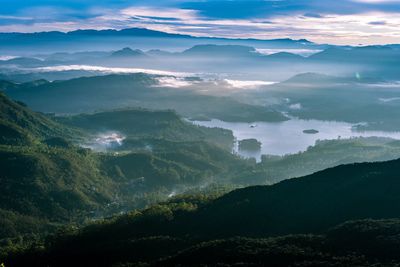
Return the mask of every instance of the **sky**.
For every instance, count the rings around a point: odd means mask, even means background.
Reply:
[[[400,0],[217,0],[64,0],[0,0],[0,32],[72,31],[78,29],[120,29],[138,27],[174,33],[188,34],[196,36],[214,36],[218,37],[272,39],[279,38],[307,39],[319,43],[362,45],[375,44],[400,43]]]

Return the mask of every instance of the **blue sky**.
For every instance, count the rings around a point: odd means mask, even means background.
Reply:
[[[79,29],[119,29],[133,27],[141,27],[170,32],[188,34],[199,36],[213,36],[268,39],[277,38],[305,38],[322,43],[353,44],[400,43],[400,0],[246,0],[160,0],[154,1],[142,0],[21,0],[1,0],[0,13],[0,32],[28,32],[57,30],[64,31]]]

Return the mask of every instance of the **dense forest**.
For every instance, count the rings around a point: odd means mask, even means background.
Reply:
[[[65,228],[42,243],[33,246],[21,253],[10,253],[7,259],[16,266],[23,266],[28,263],[34,266],[85,266],[89,265],[106,266],[215,266],[219,264],[229,266],[243,265],[248,266],[322,266],[364,266],[368,265],[381,266],[393,266],[399,263],[398,252],[398,235],[400,227],[399,221],[391,218],[398,218],[400,214],[398,193],[400,183],[397,176],[400,160],[388,162],[346,165],[320,172],[310,176],[289,180],[270,186],[260,186],[237,190],[222,196],[181,196],[145,209],[93,223],[83,228]]]

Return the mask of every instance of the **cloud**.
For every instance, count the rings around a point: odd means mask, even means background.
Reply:
[[[5,61],[10,60],[18,57],[14,56],[10,56],[4,55],[0,55],[0,61]]]
[[[302,107],[301,103],[297,103],[295,104],[291,104],[289,107],[290,109],[295,110],[301,110],[302,108]]]
[[[259,48],[255,50],[257,51],[257,52],[265,55],[269,55],[281,52],[285,52],[289,53],[296,54],[303,56],[309,56],[320,52],[323,50],[315,49],[293,49],[283,48],[267,49]]]
[[[131,7],[121,10],[120,13],[122,15],[132,17],[139,17],[151,19],[160,19],[158,18],[167,19],[173,19],[184,20],[193,19],[197,17],[196,11],[192,10],[174,8],[170,8],[156,9],[148,7]]]
[[[396,3],[400,3],[400,0],[354,0],[352,1],[362,3],[375,4],[379,4]]]
[[[271,85],[276,83],[277,82],[259,81],[240,80],[238,80],[224,79],[224,83],[225,82],[230,86],[234,88],[243,89],[256,89],[262,86]]]
[[[336,0],[335,2],[318,0],[210,0],[195,1],[169,0],[152,1],[96,0],[81,1],[69,0],[43,0],[27,1],[26,5],[21,1],[4,0],[4,6],[0,12],[0,31],[6,32],[15,31],[33,32],[38,31],[50,31],[54,30],[67,31],[78,29],[120,29],[132,27],[140,27],[175,33],[189,34],[197,36],[207,36],[269,39],[278,38],[290,38],[299,39],[306,38],[319,43],[351,44],[400,43],[400,35],[397,30],[400,26],[400,0]]]
[[[380,11],[387,12],[400,12],[400,1],[392,0],[340,0],[333,1],[315,0],[266,0],[252,0],[248,1],[238,0],[217,0],[215,1],[202,1],[192,2],[181,4],[182,8],[197,10],[206,17],[217,19],[246,19],[265,18],[284,15],[302,14],[306,14],[314,16],[322,16],[325,14],[358,14],[366,12]]]
[[[183,78],[177,77],[159,77],[161,78],[157,78],[158,83],[157,87],[167,87],[176,88],[187,87],[193,85],[194,82],[191,82]]]
[[[133,68],[108,67],[88,65],[61,65],[61,66],[39,67],[41,68],[30,69],[30,71],[45,72],[69,71],[75,70],[88,71],[98,72],[107,74],[112,73],[126,74],[135,73],[144,73],[154,75],[176,76],[177,77],[188,77],[194,75],[190,73],[179,72],[175,72],[151,69]]]
[[[386,103],[390,102],[399,101],[400,99],[400,97],[394,97],[392,98],[379,98],[378,100],[381,102]]]

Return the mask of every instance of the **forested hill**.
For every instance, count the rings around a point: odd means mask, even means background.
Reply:
[[[132,139],[150,138],[157,139],[163,139],[173,141],[205,141],[226,149],[230,151],[232,148],[234,140],[233,134],[231,131],[219,128],[207,128],[194,125],[184,120],[175,112],[171,110],[151,110],[136,108],[122,109],[112,110],[88,114],[82,114],[71,116],[57,117],[56,119],[63,124],[82,129],[90,133],[95,134],[110,131],[117,131],[127,137],[126,144],[131,143]],[[152,142],[147,141],[148,145]]]
[[[161,110],[172,109],[182,116],[192,118],[216,118],[228,121],[250,122],[259,121],[265,121],[278,122],[287,120],[288,118],[274,109],[242,103],[231,98],[200,94],[191,90],[177,90],[166,87],[160,86],[159,78],[166,77],[141,73],[116,75],[118,74],[90,77],[82,77],[69,80],[34,84],[30,83],[16,84],[7,83],[4,85],[0,84],[0,90],[4,90],[8,96],[26,103],[33,109],[38,111],[62,114],[92,113],[96,111],[132,107],[138,107]]]
[[[271,186],[257,186],[236,190],[206,205],[200,207],[194,212],[172,216],[168,213],[164,213],[169,219],[161,225],[153,224],[137,227],[136,223],[141,220],[136,217],[126,224],[126,231],[120,231],[124,235],[128,233],[134,236],[145,236],[155,234],[161,234],[181,236],[187,235],[200,236],[205,238],[216,237],[247,236],[266,236],[286,234],[309,233],[319,233],[345,221],[350,220],[372,218],[379,219],[400,217],[400,197],[398,193],[400,189],[400,181],[398,174],[400,167],[400,159],[388,162],[355,164],[339,166],[304,177],[287,180]],[[97,233],[107,235],[107,231]],[[169,210],[165,205],[165,211]]]
[[[295,266],[291,264],[307,261],[302,266],[323,266],[329,262],[336,262],[334,266],[364,266],[372,257],[373,261],[398,259],[396,249],[386,250],[391,246],[399,243],[398,238],[393,237],[400,225],[398,221],[356,221],[333,228],[337,225],[351,220],[400,218],[400,179],[399,181],[400,159],[391,162],[355,164],[336,167],[306,177],[289,180],[275,185],[251,187],[237,190],[215,200],[194,197],[180,198],[154,206],[140,212],[135,212],[90,226],[81,230],[69,232],[54,238],[41,259],[36,253],[37,261],[52,262],[58,266],[66,263],[74,265],[98,263],[102,266],[111,266],[118,262],[156,262],[161,258],[166,259],[156,266],[197,266],[201,263],[211,267],[216,262],[225,263],[250,262],[254,265],[244,266],[258,266],[257,261],[269,260],[278,263],[276,266]],[[376,250],[370,250],[368,240],[372,240]],[[279,235],[300,234],[295,236],[271,238]],[[249,237],[254,239],[230,239],[236,236]],[[155,254],[148,249],[156,246],[159,248]],[[312,265],[313,260],[323,265]],[[114,255],[106,258],[102,255]],[[376,242],[381,237],[382,242]],[[73,253],[71,247],[75,248]]]
[[[66,127],[50,119],[43,114],[34,112],[27,108],[24,103],[12,101],[2,93],[0,91],[0,144],[7,144],[11,145],[22,144],[28,144],[34,141],[42,140],[53,137],[60,137],[79,138],[81,133],[76,130]]]
[[[75,223],[79,225],[85,221],[136,208],[167,198],[171,192],[202,184],[206,184],[221,177],[230,177],[225,173],[248,164],[221,147],[231,145],[233,137],[231,132],[219,129],[209,129],[192,125],[187,123],[171,111],[156,112],[145,110],[112,111],[108,113],[84,115],[56,120],[52,117],[39,113],[33,112],[22,103],[12,101],[4,95],[0,94],[0,219],[0,241],[9,238],[20,238],[30,234],[43,235],[66,223]],[[117,153],[105,151],[101,153],[79,146],[87,141],[96,141],[98,131],[103,130],[106,126],[112,130],[123,131],[127,138],[123,153]],[[147,119],[139,125],[141,115]],[[151,145],[153,150],[142,148]],[[212,145],[219,142],[221,146]],[[64,124],[67,120],[71,125]],[[119,117],[122,112],[125,116]]]
[[[194,221],[202,221],[201,229],[205,235],[222,236],[242,235],[249,236],[264,236],[282,234],[305,233],[315,233],[322,232],[335,225],[348,220],[371,218],[393,218],[400,217],[400,197],[398,193],[400,189],[400,178],[398,174],[400,170],[400,160],[378,163],[368,163],[345,165],[326,170],[301,178],[287,180],[272,186],[265,186],[251,187],[235,191],[221,198],[198,212]]]

